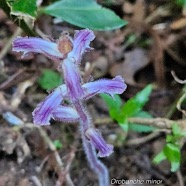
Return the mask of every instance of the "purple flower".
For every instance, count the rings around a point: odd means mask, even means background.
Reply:
[[[27,37],[23,38],[19,37],[14,40],[13,43],[13,51],[22,52],[23,52],[23,56],[27,54],[32,52],[36,53],[40,53],[50,58],[51,59],[60,61],[64,60],[62,64],[62,68],[64,72],[64,79],[68,90],[72,100],[75,100],[83,96],[83,90],[81,86],[81,79],[80,74],[78,68],[78,64],[80,63],[82,55],[87,51],[91,49],[89,45],[90,43],[95,37],[94,33],[90,30],[89,29],[85,29],[80,31],[76,31],[75,35],[73,39],[66,35],[61,36],[58,42],[56,43],[49,41],[44,40],[40,38]]]
[[[43,102],[39,104],[33,112],[34,123],[36,124],[43,125],[49,125],[50,123],[50,119],[53,118],[56,120],[69,122],[73,122],[77,121],[79,117],[75,111],[75,109],[70,107],[64,106],[59,106],[61,105],[64,98],[70,101],[70,97],[68,94],[67,90],[67,86],[64,84],[57,88],[48,96],[47,96]],[[112,96],[115,94],[119,94],[123,92],[126,88],[126,86],[124,83],[123,79],[119,76],[116,77],[111,80],[107,79],[103,79],[92,82],[87,83],[81,86],[84,90],[82,99],[88,99],[95,95],[99,93],[106,93]],[[71,118],[70,120],[70,116],[71,114]]]
[[[81,79],[79,70],[76,64],[74,58],[68,58],[64,60],[62,64],[65,80],[66,85],[68,88],[68,92],[72,100],[76,100],[77,99],[82,98],[83,94],[83,90],[81,84]]]
[[[64,59],[64,55],[58,50],[58,44],[50,41],[44,40],[40,38],[28,37],[17,37],[13,42],[13,51],[19,52],[23,52],[23,56],[24,56],[29,53],[40,53],[44,55],[53,60],[60,60]]]
[[[120,94],[124,92],[127,87],[125,83],[124,82],[123,78],[121,76],[117,76],[111,80],[109,79],[101,79],[93,82],[89,82],[83,85],[82,87],[83,87],[85,92],[84,97],[85,99],[89,98],[88,99],[96,94],[101,93],[106,93],[113,97],[114,94]]]
[[[52,114],[52,117],[56,120],[64,122],[68,122],[67,123],[69,122],[71,123],[74,122],[78,122],[79,118],[79,116],[77,112],[73,107],[69,106],[63,106],[61,105],[57,107],[58,108],[54,110]]]
[[[88,29],[83,29],[85,30],[76,31],[75,33],[74,40],[73,45],[74,43],[73,49],[68,55],[68,57],[73,57],[75,60],[78,65],[81,61],[81,58],[84,53],[92,49],[89,45],[90,45],[90,42],[94,40],[95,36],[93,32],[92,31]]]
[[[99,131],[93,128],[89,128],[85,133],[86,136],[95,147],[95,148],[99,150],[98,155],[100,157],[105,157],[110,155],[113,151],[113,146],[109,144],[106,144],[106,143]]]
[[[13,50],[19,52],[23,52],[23,56],[31,52],[43,54],[53,60],[56,60],[60,62],[60,67],[62,67],[64,76],[65,84],[58,87],[49,95],[46,98],[43,102],[39,104],[33,112],[33,118],[34,124],[43,125],[49,125],[52,118],[56,120],[67,122],[79,122],[80,124],[81,134],[87,158],[92,168],[98,176],[100,186],[107,186],[109,185],[107,168],[99,160],[96,155],[95,149],[98,149],[98,157],[105,157],[110,155],[113,151],[113,146],[106,143],[101,134],[98,130],[94,129],[91,118],[90,117],[83,102],[95,95],[99,93],[106,93],[113,97],[114,94],[120,94],[124,92],[126,88],[126,84],[121,76],[117,76],[111,80],[107,79],[101,79],[93,82],[83,83],[81,77],[79,70],[79,66],[81,62],[82,55],[93,48],[89,47],[90,43],[95,37],[94,33],[88,29],[84,29],[75,33],[74,39],[67,35],[62,35],[56,43],[38,38],[16,38],[13,43]],[[68,101],[66,104],[64,100]]]

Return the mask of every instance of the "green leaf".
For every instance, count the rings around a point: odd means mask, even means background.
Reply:
[[[181,136],[182,130],[178,124],[176,123],[175,122],[172,126],[172,131],[174,136],[182,137]]]
[[[172,172],[176,172],[179,168],[180,166],[180,162],[171,162],[171,170]]]
[[[56,148],[57,149],[61,149],[63,147],[62,143],[58,140],[54,140],[53,143]]]
[[[183,7],[184,6],[186,6],[186,0],[175,0],[176,4]]]
[[[129,126],[129,130],[131,130],[137,132],[151,132],[155,130],[155,128],[151,126],[144,125],[135,123],[130,123]],[[135,117],[148,118],[152,118],[152,115],[150,113],[143,111],[138,112],[135,116]]]
[[[121,108],[122,102],[121,98],[119,97],[120,96],[115,94],[114,97],[114,99],[110,96],[107,94],[100,94],[100,95],[105,102],[108,107],[109,111],[109,114],[112,119],[117,121],[118,122],[123,122],[124,120],[124,118],[121,112]]]
[[[181,155],[179,146],[176,145],[171,143],[167,143],[163,150],[164,153],[167,158],[170,162],[180,162]]]
[[[162,161],[166,159],[166,157],[163,151],[162,151],[156,155],[153,160],[153,163],[158,164]]]
[[[138,112],[142,110],[143,106],[146,104],[149,99],[149,97],[152,91],[152,85],[147,85],[149,86],[146,86],[143,90],[136,94],[136,96],[130,99],[126,102],[122,108],[122,110],[123,114],[127,117],[135,116]]]
[[[42,88],[46,90],[49,90],[55,88],[61,84],[62,84],[62,80],[61,75],[57,72],[53,70],[48,69],[44,69],[46,70],[43,70],[41,75],[39,79],[38,78],[38,83],[40,86]]]
[[[151,132],[155,130],[155,128],[151,126],[143,125],[134,123],[130,123],[129,126],[129,130],[131,130],[137,132]]]
[[[107,94],[100,94],[101,98],[104,100],[107,105],[109,109],[113,109],[120,110],[122,103],[122,101],[119,95],[115,94],[113,98],[109,95]]]
[[[176,141],[176,140],[175,136],[171,135],[166,135],[166,142],[169,143],[175,143]]]
[[[35,19],[36,15],[37,8],[36,4],[36,0],[16,0],[12,3],[10,3],[11,10],[11,14],[14,15],[22,17],[31,17],[29,18]],[[10,0],[9,2],[11,2]]]
[[[118,123],[122,129],[126,132],[128,132],[129,128],[129,124],[126,118],[123,122],[118,122]]]
[[[135,117],[148,118],[153,118],[151,114],[145,111],[141,111],[137,113],[136,112]]]
[[[179,147],[173,144],[169,143],[167,143],[163,150],[158,154],[154,157],[153,162],[157,164],[158,164],[162,161],[166,159],[169,161],[170,161],[171,165],[171,171],[174,172],[178,170],[180,165],[180,160],[181,156]]]
[[[62,0],[52,4],[44,9],[44,13],[48,14],[61,19],[72,24],[80,27],[87,28],[95,30],[111,30],[119,28],[127,24],[127,22],[121,19],[112,11],[99,5],[95,0]]]

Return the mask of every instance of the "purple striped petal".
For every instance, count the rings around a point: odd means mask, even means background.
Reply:
[[[85,133],[86,136],[95,147],[95,148],[99,150],[98,155],[100,157],[104,157],[109,156],[112,152],[113,154],[113,146],[109,144],[106,144],[106,143],[99,131],[93,128],[89,128]]]
[[[73,45],[73,49],[68,55],[68,57],[72,57],[75,58],[75,59],[78,65],[81,61],[81,58],[83,54],[87,51],[91,50],[92,48],[89,46],[91,41],[94,40],[95,36],[93,32],[94,31],[92,31],[88,29],[83,29],[85,30],[76,31],[74,38]]]
[[[80,99],[83,95],[84,94],[83,90],[81,86],[81,79],[79,70],[73,58],[68,58],[64,60],[62,65],[64,73],[64,77],[67,88],[69,92],[68,92],[72,100]]]
[[[27,54],[32,52],[35,53],[39,53],[44,55],[53,60],[61,60],[65,57],[64,56],[58,49],[58,45],[55,43],[50,41],[44,40],[40,38],[28,37],[17,37],[13,42],[13,51],[19,52],[23,52],[23,56]]]
[[[93,82],[89,82],[83,85],[82,87],[84,88],[85,92],[84,98],[87,99],[88,99],[96,94],[101,93],[106,93],[112,96],[112,98],[114,94],[121,94],[126,90],[127,86],[124,82],[124,80],[121,76],[117,76],[111,80],[107,79],[101,79]]]
[[[79,116],[74,108],[67,106],[60,106],[62,105],[58,106],[57,110],[56,108],[55,111],[51,114],[53,115],[52,117],[56,120],[64,122],[77,122],[79,120]]]
[[[66,85],[61,85],[53,91],[50,95],[46,97],[44,101],[39,104],[35,109],[32,114],[33,116],[33,120],[34,124],[41,125],[48,125],[50,124],[50,120],[52,116],[52,114],[55,110],[61,103],[63,99],[63,97],[67,94]]]

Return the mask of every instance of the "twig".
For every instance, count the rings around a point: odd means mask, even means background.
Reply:
[[[107,117],[103,118],[97,118],[94,122],[95,125],[110,124],[114,122],[113,121],[110,117]]]
[[[179,111],[181,111],[185,116],[186,114],[186,110],[183,110],[181,107],[182,102],[184,101],[186,97],[186,93],[184,93],[180,98],[178,101],[176,106]]]
[[[186,84],[186,80],[182,80],[178,78],[174,71],[171,71],[171,73],[175,81],[181,84]]]
[[[128,121],[132,123],[136,123],[141,124],[148,125],[156,127],[160,129],[170,129],[172,128],[172,124],[174,123],[178,123],[179,125],[182,129],[186,129],[186,120],[171,120],[164,118],[129,118]]]
[[[31,182],[32,180],[36,186],[42,186],[42,185],[39,179],[35,176],[31,176],[30,178]]]
[[[179,186],[184,186],[185,185],[184,182],[183,177],[180,170],[176,172],[177,178],[178,178]]]
[[[160,132],[154,132],[144,137],[133,139],[129,140],[125,142],[125,145],[131,146],[132,145],[139,145],[143,144],[152,139],[157,137],[158,135],[159,137]]]
[[[27,89],[28,88],[33,85],[33,84],[35,80],[35,78],[32,78],[23,82],[18,85],[17,90],[13,95],[10,103],[13,108],[18,108],[18,107],[22,100],[22,98],[24,94]]]
[[[131,123],[136,123],[146,125],[153,126],[160,129],[171,129],[173,123],[178,123],[178,124],[182,129],[186,129],[186,120],[171,120],[164,118],[144,118],[132,117],[127,120]],[[97,119],[95,120],[95,124],[106,124],[111,123],[114,121],[110,118],[105,118],[101,119]]]
[[[0,60],[2,60],[9,50],[11,46],[13,40],[16,36],[21,35],[22,31],[21,28],[18,27],[14,33],[6,43],[3,49],[1,50],[0,55]]]
[[[74,150],[75,152],[74,148],[71,152],[68,160],[68,164],[66,165],[65,172],[67,173],[66,176],[66,182],[68,185],[69,186],[75,186],[74,183],[73,183],[69,173],[70,167],[72,163],[75,156],[75,154]]]
[[[56,148],[51,140],[43,129],[42,127],[35,125],[31,123],[28,123],[26,124],[25,125],[16,127],[15,130],[19,129],[20,130],[24,128],[27,128],[33,130],[34,128],[38,129],[39,132],[45,143],[46,145],[47,143],[47,155],[48,155],[46,159],[48,159],[49,164],[51,160],[52,164],[56,163],[55,164],[55,167],[59,176],[63,175],[62,176],[61,180],[60,178],[61,186],[65,181],[65,177],[63,177],[64,173],[65,170],[64,165],[60,157],[58,151],[57,153]],[[51,153],[48,153],[49,152]]]
[[[4,82],[0,85],[0,90],[3,90],[10,86],[10,85],[15,79],[16,78],[20,75],[25,71],[25,69],[21,69],[19,70],[14,74],[11,76]]]

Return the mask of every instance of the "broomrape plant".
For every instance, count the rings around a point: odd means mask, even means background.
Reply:
[[[109,179],[108,170],[104,164],[97,157],[105,157],[110,155],[113,151],[113,146],[106,143],[101,134],[97,129],[95,129],[90,116],[85,105],[84,101],[99,93],[106,93],[113,97],[114,94],[122,94],[126,88],[126,84],[121,76],[117,76],[111,80],[107,79],[101,79],[96,81],[84,83],[82,81],[80,73],[78,68],[81,62],[82,55],[86,52],[92,50],[90,43],[95,37],[94,33],[88,29],[83,29],[85,30],[76,31],[73,39],[68,35],[62,35],[57,42],[44,40],[40,38],[28,37],[17,37],[13,42],[13,51],[19,52],[23,52],[23,56],[31,52],[40,53],[55,61],[58,61],[63,72],[65,83],[56,88],[53,92],[46,97],[45,100],[38,105],[33,112],[33,122],[37,125],[49,125],[51,119],[67,122],[79,122],[82,140],[87,159],[92,169],[98,176],[100,186],[109,186]],[[69,105],[64,101],[68,100]],[[98,155],[96,151],[96,150],[98,150]]]

